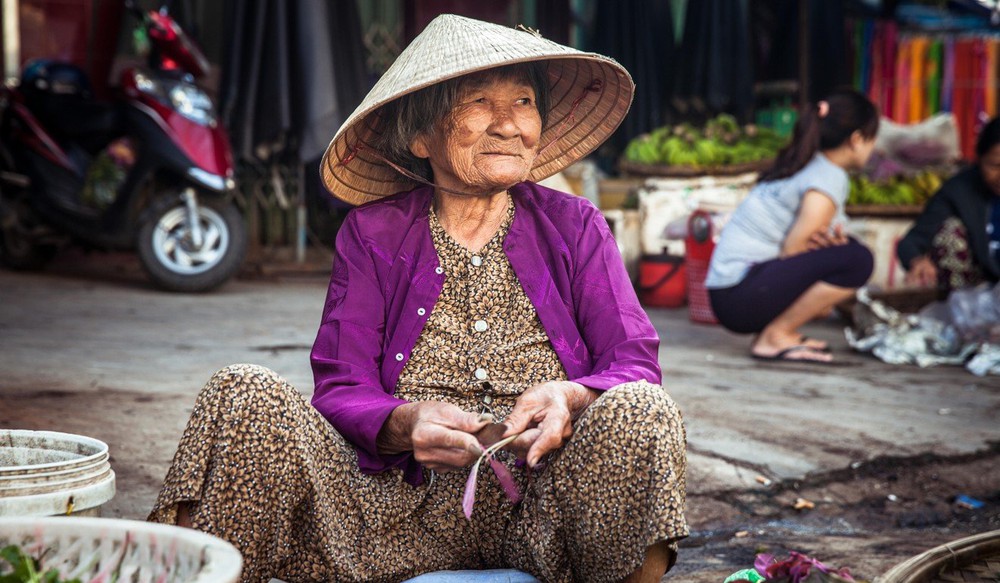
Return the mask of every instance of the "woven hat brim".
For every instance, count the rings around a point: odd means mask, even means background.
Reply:
[[[558,172],[597,149],[620,125],[628,111],[634,94],[634,85],[627,71],[611,58],[578,51],[544,40],[545,47],[533,54],[486,64],[468,66],[398,90],[380,90],[380,85],[400,84],[401,67],[393,66],[336,134],[324,155],[321,165],[321,177],[326,188],[341,200],[358,205],[416,187],[416,183],[400,174],[374,153],[372,148],[379,134],[378,111],[382,106],[405,95],[442,81],[501,66],[525,62],[546,61],[550,90],[550,107],[547,124],[540,138],[541,151],[528,178],[533,181],[541,180]],[[587,91],[596,81],[600,84],[600,91]],[[515,30],[514,34],[536,39],[527,33]],[[471,21],[491,27],[498,26]]]

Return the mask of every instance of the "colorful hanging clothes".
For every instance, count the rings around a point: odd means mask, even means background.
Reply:
[[[955,42],[953,38],[949,37],[944,42],[944,67],[942,72],[941,97],[941,111],[948,112],[952,112],[952,99],[954,87],[955,65]]]
[[[927,108],[926,113],[929,116],[941,110],[941,88],[943,49],[943,42],[939,39],[933,39],[928,47],[926,69]]]
[[[975,106],[975,79],[977,74],[976,61],[976,40],[967,38],[961,38],[955,42],[954,78],[952,96],[952,111],[955,116],[958,127],[962,154],[966,159],[974,158],[974,151],[975,121],[976,117]]]
[[[985,38],[977,37],[974,44],[975,54],[973,86],[973,134],[977,135],[986,106],[987,51],[987,43]]]
[[[898,57],[896,50],[898,39],[898,28],[895,22],[886,22],[883,38],[882,52],[883,56],[883,78],[885,81],[883,85],[883,92],[882,99],[877,103],[888,104],[893,104],[895,96],[895,84],[893,81],[896,68],[896,60]],[[899,119],[894,109],[887,113],[893,119]]]
[[[919,36],[909,39],[909,67],[908,84],[907,123],[914,124],[924,120],[927,116],[924,98],[926,89],[925,82],[926,54],[929,41],[927,37]]]
[[[895,88],[893,99],[892,119],[899,123],[908,123],[909,117],[909,86],[911,82],[910,76],[912,44],[909,39],[900,40],[895,66],[894,82]]]
[[[907,32],[901,35],[895,22],[869,19],[851,23],[846,30],[852,37],[850,62],[854,65],[852,76],[856,89],[867,95],[879,108],[883,116],[899,123],[909,124],[918,123],[939,112],[951,112],[955,118],[959,134],[961,155],[967,159],[973,159],[977,131],[987,120],[1000,114],[1000,35],[995,32],[937,32],[933,33]]]

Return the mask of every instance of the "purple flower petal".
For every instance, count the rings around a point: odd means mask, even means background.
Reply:
[[[756,556],[754,564],[754,567],[761,576],[768,577],[768,567],[775,562],[774,556],[771,554],[761,553]]]
[[[464,513],[467,519],[471,520],[475,500],[478,472],[480,465],[478,460],[473,466],[468,477],[465,488],[462,504]]]
[[[515,482],[513,476],[507,467],[502,463],[491,457],[489,458],[490,465],[497,477],[506,494],[511,501],[516,504],[521,500],[521,495]]]

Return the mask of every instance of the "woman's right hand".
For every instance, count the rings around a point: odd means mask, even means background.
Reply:
[[[483,453],[475,434],[491,422],[490,418],[467,412],[451,404],[438,401],[423,401],[404,404],[394,409],[380,431],[377,442],[380,453],[387,455],[413,451],[416,461],[435,471],[442,473],[470,466]]]
[[[910,268],[906,275],[905,280],[907,284],[923,287],[932,287],[936,286],[938,277],[937,269],[933,262],[928,256],[924,255],[913,260],[910,265]]]

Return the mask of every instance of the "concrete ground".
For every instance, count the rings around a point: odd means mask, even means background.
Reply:
[[[268,280],[237,280],[208,295],[182,295],[152,289],[130,257],[67,253],[46,271],[35,275],[0,271],[0,427],[56,430],[89,435],[109,443],[118,480],[118,496],[105,507],[105,516],[143,518],[153,501],[198,390],[214,370],[233,362],[255,362],[275,369],[306,395],[312,390],[308,354],[319,319],[326,286],[323,274],[285,276]],[[1000,378],[977,378],[961,368],[896,367],[847,351],[840,321],[818,322],[808,327],[808,335],[830,341],[836,352],[836,366],[757,362],[747,357],[748,340],[713,326],[691,324],[684,310],[653,310],[649,313],[662,338],[660,356],[665,385],[684,412],[689,438],[689,512],[697,561],[674,569],[691,580],[719,581],[729,572],[749,565],[765,529],[754,526],[753,512],[730,500],[831,475],[880,459],[974,459],[1000,438]],[[828,519],[822,528],[792,518],[792,523],[769,527],[792,549],[797,541],[816,547],[819,534],[826,537],[815,552],[850,558],[871,577],[907,555],[947,539],[952,532],[925,533],[892,546],[893,532],[870,536],[866,548],[892,548],[857,557],[856,531]]]

